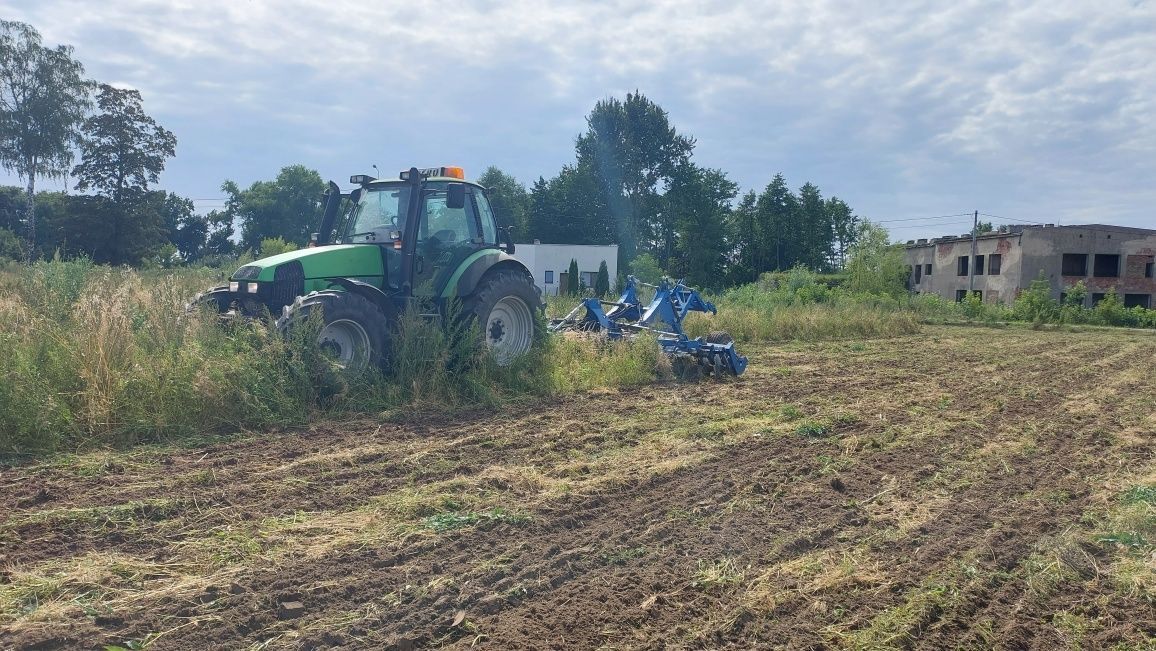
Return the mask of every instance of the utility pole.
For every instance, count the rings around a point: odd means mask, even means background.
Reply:
[[[974,284],[975,266],[977,255],[977,242],[978,220],[978,210],[974,211],[973,227],[971,234],[971,249],[970,258],[968,266],[969,274],[969,280],[968,295],[970,296],[974,290]]]

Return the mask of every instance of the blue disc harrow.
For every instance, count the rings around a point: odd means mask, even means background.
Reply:
[[[611,340],[629,338],[644,332],[654,335],[665,353],[670,355],[675,366],[690,366],[707,373],[737,375],[743,374],[748,362],[747,358],[735,352],[732,338],[725,333],[716,332],[706,337],[691,338],[683,331],[683,322],[688,312],[695,311],[717,314],[714,304],[703,299],[699,292],[684,285],[681,281],[675,282],[665,279],[657,286],[640,282],[633,276],[628,276],[625,289],[617,301],[606,301],[596,298],[586,298],[564,318],[553,320],[548,328],[552,331],[578,331],[603,332]],[[644,307],[638,297],[638,286],[652,287],[655,291],[654,299]],[[583,307],[586,311],[582,317],[577,316]]]

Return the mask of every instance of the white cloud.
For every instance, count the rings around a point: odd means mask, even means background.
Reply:
[[[0,13],[38,26],[47,41],[72,43],[92,74],[141,89],[150,112],[181,125],[181,172],[213,179],[242,172],[200,167],[195,157],[221,150],[221,136],[249,155],[309,155],[334,168],[352,156],[379,161],[460,147],[529,178],[553,173],[571,154],[572,140],[594,100],[638,88],[670,111],[675,124],[699,137],[699,155],[749,187],[762,185],[779,169],[798,185],[809,178],[871,216],[935,214],[967,202],[1017,210],[1023,218],[1107,211],[1107,216],[1142,226],[1155,191],[1147,188],[1156,171],[1156,8],[1146,3],[1070,0],[850,3],[831,1],[715,4],[692,0],[615,0],[565,4],[518,0],[446,4],[248,0],[104,0],[98,9],[83,0],[49,0],[16,6],[0,0]]]

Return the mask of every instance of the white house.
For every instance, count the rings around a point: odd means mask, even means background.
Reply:
[[[580,275],[580,281],[588,287],[594,286],[600,264],[604,261],[607,265],[610,283],[613,288],[617,274],[618,245],[597,245],[543,244],[535,242],[531,244],[515,243],[515,257],[522,261],[533,274],[537,286],[542,290],[544,295],[557,295],[560,289],[565,290],[570,262],[576,259]]]

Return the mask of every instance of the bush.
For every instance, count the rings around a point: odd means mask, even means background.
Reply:
[[[1060,310],[1057,301],[1053,298],[1050,284],[1046,279],[1041,271],[1039,277],[1031,283],[1028,290],[1022,292],[1015,300],[1012,310],[1013,317],[1018,320],[1030,322],[1036,325],[1047,323],[1058,322],[1060,315]]]
[[[4,228],[0,228],[0,260],[8,260],[13,261],[23,259],[24,255],[23,243],[20,237],[12,231]]]
[[[293,243],[279,237],[275,238],[268,238],[262,239],[259,250],[261,257],[269,257],[280,254],[297,250],[297,246]]]
[[[643,253],[630,262],[630,266],[631,274],[635,276],[640,281],[651,284],[658,284],[666,274],[661,268],[656,259],[648,253]]]

